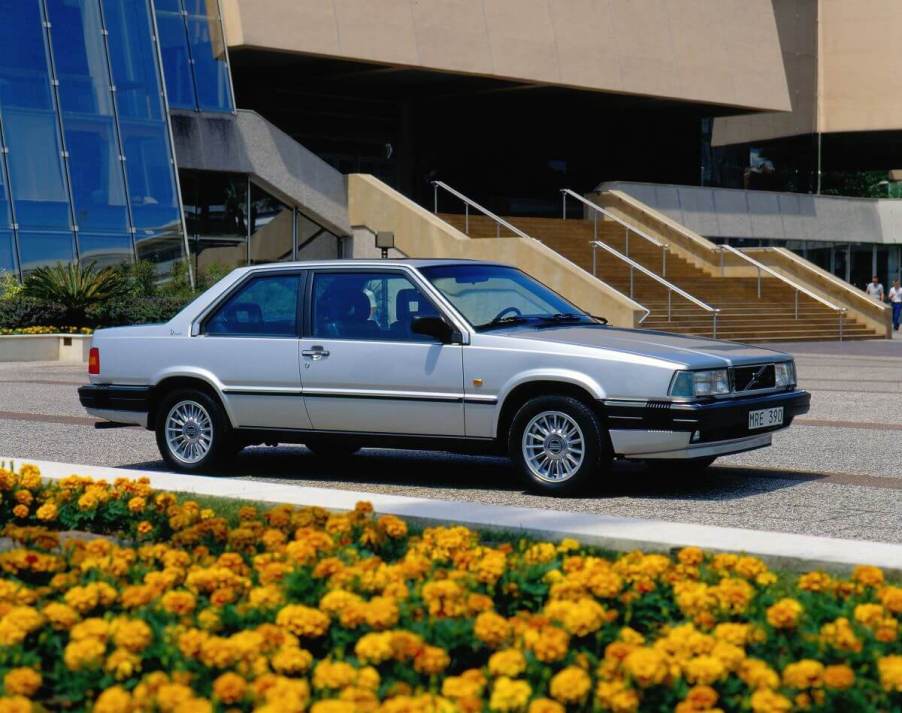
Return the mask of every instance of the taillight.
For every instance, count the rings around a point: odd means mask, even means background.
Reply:
[[[88,371],[89,375],[100,375],[100,359],[99,348],[95,347],[91,347],[89,351],[88,364]]]

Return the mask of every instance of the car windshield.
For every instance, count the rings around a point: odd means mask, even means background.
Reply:
[[[539,325],[565,323],[595,323],[594,319],[543,285],[517,269],[500,265],[468,264],[449,264],[420,268],[421,272],[477,330],[482,331],[527,323]]]

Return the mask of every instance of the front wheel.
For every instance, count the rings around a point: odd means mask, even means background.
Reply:
[[[220,462],[225,455],[234,452],[236,444],[231,439],[231,429],[225,413],[217,401],[207,394],[198,390],[179,390],[167,395],[160,404],[159,417],[155,430],[158,447],[166,463],[176,470],[188,472],[204,472]]]
[[[606,435],[598,417],[588,406],[579,400],[568,396],[541,396],[528,400],[516,414],[511,425],[508,442],[509,451],[529,489],[545,494],[572,495],[595,486],[610,461]]]

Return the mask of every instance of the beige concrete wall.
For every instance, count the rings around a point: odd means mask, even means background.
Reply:
[[[580,268],[537,240],[511,237],[493,238],[471,238],[372,176],[352,173],[348,177],[349,216],[353,226],[365,226],[371,231],[389,230],[394,232],[396,248],[406,256],[416,258],[465,258],[497,261],[515,266],[538,279],[587,312],[606,317],[614,326],[635,327],[645,312],[642,306]]]
[[[779,35],[792,105],[791,113],[775,113],[719,118],[715,120],[713,141],[715,145],[742,143],[816,132],[902,130],[902,92],[899,87],[902,74],[902,2],[898,0],[774,0]]]
[[[772,0],[223,0],[223,13],[229,48],[251,47],[511,79],[612,92],[647,95],[762,110],[786,110],[790,108]]]

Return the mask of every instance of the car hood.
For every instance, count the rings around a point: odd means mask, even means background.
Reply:
[[[617,351],[656,358],[682,364],[690,368],[712,368],[791,359],[788,355],[772,350],[739,343],[646,330],[626,329],[596,326],[564,325],[555,327],[532,328],[528,327],[518,328],[507,333],[515,338]]]

